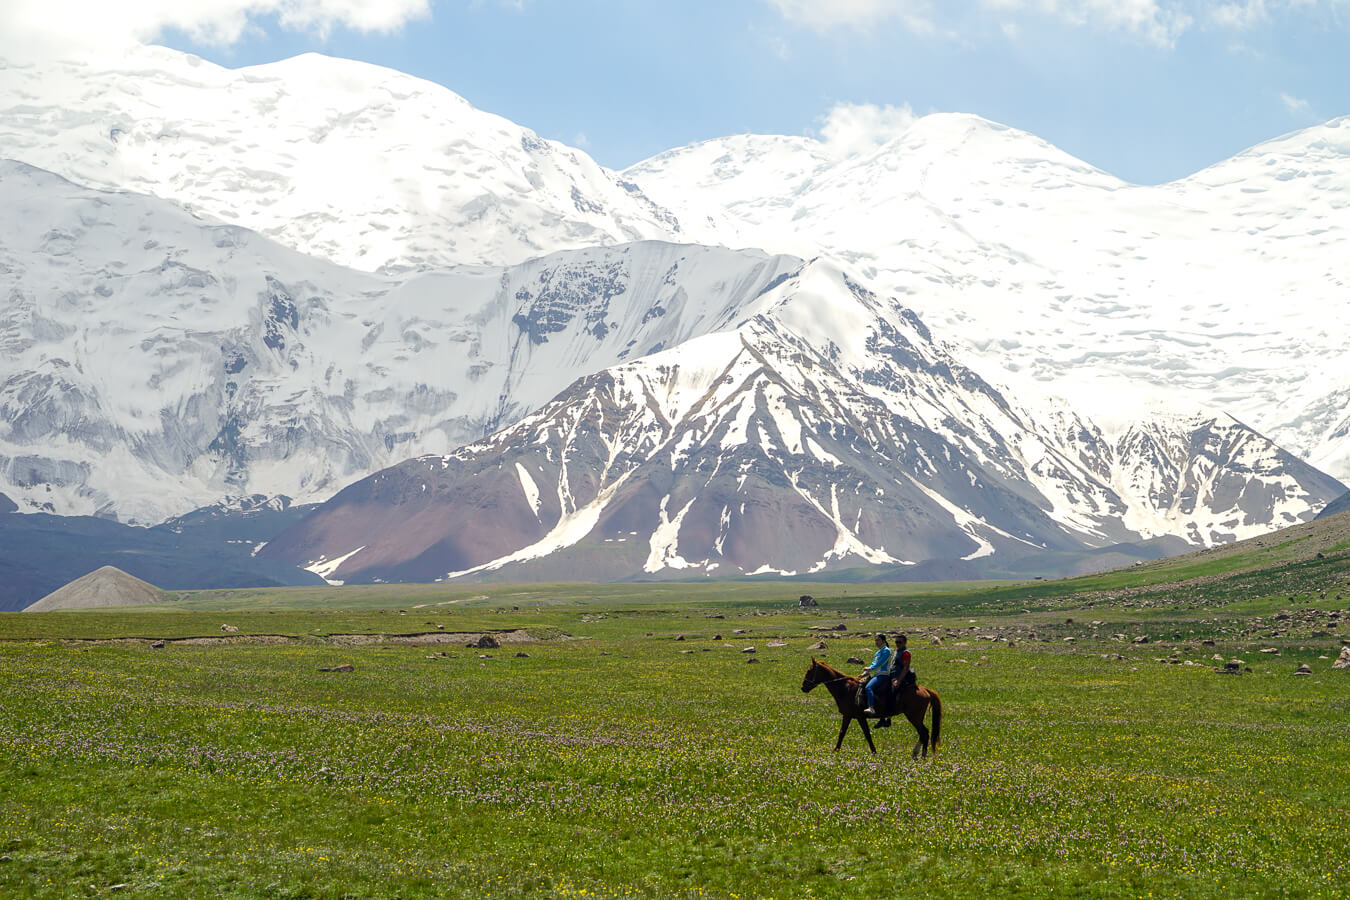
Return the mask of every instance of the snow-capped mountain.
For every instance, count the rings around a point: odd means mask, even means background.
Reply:
[[[555,254],[513,267],[464,267],[399,279],[358,272],[296,253],[239,227],[201,221],[169,203],[140,195],[90,190],[20,163],[0,165],[0,271],[0,354],[0,488],[25,508],[153,523],[231,495],[284,494],[303,502],[320,501],[354,479],[413,455],[449,452],[535,410],[572,379],[723,326],[747,299],[799,263],[795,258],[653,242]]]
[[[877,151],[843,158],[811,138],[740,136],[673,151],[616,175],[576,151],[477,109],[444,88],[373,66],[313,56],[232,71],[168,50],[146,47],[120,62],[0,66],[0,179],[0,489],[23,509],[106,515],[147,524],[234,496],[286,496],[307,504],[358,481],[263,551],[335,580],[570,574],[583,577],[809,571],[1093,547],[1169,534],[1209,545],[1309,518],[1345,488],[1276,445],[1287,440],[1303,457],[1350,475],[1350,371],[1340,352],[1350,190],[1350,119],[1286,137],[1171,186],[1129,186],[1026,134],[969,116],[927,116]]]
[[[0,65],[0,155],[29,163],[86,186],[134,191],[172,200],[192,211],[261,233],[294,249],[360,270],[435,268],[464,263],[511,264],[551,251],[681,235],[679,222],[588,156],[479,109],[443,87],[383,67],[309,54],[273,64],[230,70],[166,48],[142,47],[115,61]]]
[[[1076,407],[1095,417],[1132,419],[1154,406],[1223,408],[1335,475],[1350,476],[1350,358],[1341,351],[1350,316],[1350,117],[1266,143],[1184,180],[1155,187],[1126,184],[1025,133],[972,116],[942,114],[920,118],[903,134],[867,155],[830,159],[824,144],[803,138],[743,136],[704,143],[659,155],[624,172],[656,201],[671,206],[682,220],[721,223],[724,242],[807,256],[823,253],[844,263],[882,290],[903,296],[936,330],[977,353],[984,371],[1028,399],[1038,393],[1067,393]]]
[[[810,573],[835,568],[1096,547],[1169,533],[1210,545],[1303,520],[1341,491],[1341,486],[1230,418],[1142,423],[1111,444],[1091,424],[1067,416],[1044,428],[939,345],[912,310],[868,291],[828,262],[805,264],[752,300],[739,324],[579,380],[537,413],[454,454],[411,460],[351,486],[263,549],[264,556],[301,565],[333,581],[417,580],[494,575],[539,578]]]

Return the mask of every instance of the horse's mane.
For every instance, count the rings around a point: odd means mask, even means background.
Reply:
[[[851,679],[853,677],[847,675],[841,671],[834,668],[825,662],[813,657],[813,664],[821,667],[834,676]]]

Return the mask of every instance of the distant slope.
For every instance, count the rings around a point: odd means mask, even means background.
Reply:
[[[1003,596],[1095,598],[1107,598],[1129,602],[1143,597],[1153,604],[1212,605],[1271,595],[1287,596],[1292,600],[1301,594],[1326,592],[1330,598],[1350,596],[1350,514],[1340,513],[1289,527],[1235,543],[1079,577],[1038,583],[1034,586],[1000,589]]]
[[[1324,518],[1346,512],[1350,512],[1350,493],[1349,491],[1327,505],[1318,516],[1318,518]]]
[[[68,583],[74,575],[110,565],[167,590],[322,584],[316,576],[288,565],[252,557],[257,540],[223,541],[208,533],[195,537],[189,528],[177,534],[170,528],[145,529],[96,518],[11,513],[0,516],[0,611],[20,610]]]

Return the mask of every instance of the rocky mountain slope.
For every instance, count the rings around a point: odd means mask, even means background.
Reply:
[[[755,299],[738,325],[579,380],[537,413],[451,455],[409,461],[354,484],[265,547],[261,556],[302,565],[332,581],[404,581],[462,577],[605,578],[812,573],[871,564],[901,564],[1094,547],[1174,533],[1208,546],[1307,519],[1342,487],[1226,416],[1140,423],[1113,443],[1090,423],[1066,413],[1049,425],[1016,406],[938,343],[916,315],[897,301],[874,294],[828,263],[807,263]]]
[[[356,478],[414,455],[449,452],[535,410],[574,378],[723,326],[749,298],[800,261],[787,257],[653,242],[556,254],[513,267],[461,267],[404,279],[361,273],[296,253],[241,228],[199,220],[171,204],[140,195],[87,189],[21,163],[0,162],[0,248],[0,353],[0,488],[26,510],[109,515],[149,525],[229,495],[284,494],[302,503],[323,499]]]

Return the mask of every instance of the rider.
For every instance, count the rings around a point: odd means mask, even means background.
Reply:
[[[899,633],[896,637],[896,655],[892,669],[893,687],[897,694],[905,690],[910,689],[916,684],[916,678],[911,666],[911,657],[907,647],[907,636]]]
[[[874,642],[877,649],[871,662],[864,672],[863,677],[871,676],[866,683],[865,689],[868,706],[863,712],[869,715],[876,715],[874,689],[880,685],[889,672],[892,654],[886,636],[882,633],[876,633]]]

